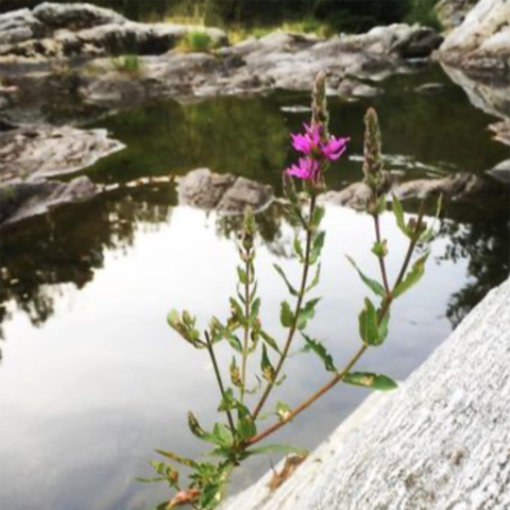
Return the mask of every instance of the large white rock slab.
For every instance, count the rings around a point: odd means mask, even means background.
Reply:
[[[272,493],[267,487],[271,472],[253,486],[225,504],[221,510],[450,510],[508,510],[510,504],[510,279],[491,291],[423,365],[413,373],[401,388],[388,396],[375,395],[304,462],[286,482]]]

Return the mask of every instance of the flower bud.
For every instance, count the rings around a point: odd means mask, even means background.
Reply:
[[[381,136],[376,110],[371,106],[367,111],[364,119],[365,125],[364,148],[364,155],[363,172],[365,177],[365,181],[373,191],[377,192],[382,178]]]

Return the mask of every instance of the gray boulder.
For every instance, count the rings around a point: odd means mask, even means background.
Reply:
[[[242,177],[236,177],[230,174],[220,174],[212,173],[208,168],[200,168],[192,171],[178,180],[178,195],[180,204],[208,210],[215,209],[220,212],[232,214],[242,214],[246,206],[250,206],[256,211],[260,210],[268,205],[273,199],[273,191],[271,186],[258,183]]]
[[[77,30],[94,27],[106,24],[122,24],[128,21],[124,17],[112,10],[85,3],[78,3],[74,4],[70,3],[56,3],[44,2],[33,9],[32,14],[45,25],[53,29],[62,28],[67,28]]]
[[[13,11],[0,15],[0,45],[8,45],[42,37],[47,31],[46,26],[37,19],[30,10],[25,8]]]

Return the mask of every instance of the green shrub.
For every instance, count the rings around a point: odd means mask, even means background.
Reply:
[[[120,72],[138,74],[141,70],[141,64],[138,55],[133,54],[129,54],[120,57],[116,57],[112,58],[112,63],[115,69]]]
[[[210,50],[213,46],[213,41],[211,37],[208,33],[204,32],[196,31],[188,33],[185,39],[186,41],[186,45],[188,50],[194,52],[206,52]]]
[[[411,24],[414,23],[418,23],[421,25],[432,27],[438,31],[442,31],[443,27],[437,16],[435,9],[436,0],[414,0],[412,3],[410,12],[405,16],[405,21]]]

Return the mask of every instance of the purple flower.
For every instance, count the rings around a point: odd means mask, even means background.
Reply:
[[[331,160],[337,160],[345,151],[347,147],[347,142],[351,139],[347,137],[343,138],[342,137],[336,138],[332,135],[327,142],[320,145],[320,149],[322,154],[326,159]]]
[[[319,164],[316,160],[306,157],[308,158],[299,158],[298,163],[291,166],[286,170],[287,175],[295,177],[306,180],[315,180],[319,169]]]
[[[303,125],[305,129],[305,134],[291,134],[293,148],[302,153],[309,155],[318,147],[320,140],[320,126],[316,124],[311,126],[310,126],[305,123]]]

